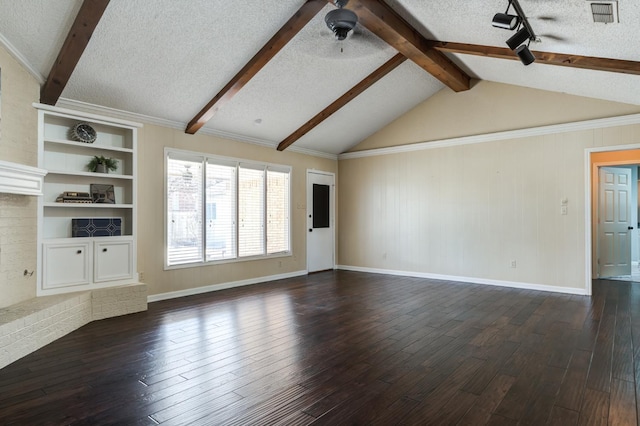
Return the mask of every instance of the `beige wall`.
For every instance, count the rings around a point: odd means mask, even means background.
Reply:
[[[143,273],[151,295],[206,286],[306,270],[306,176],[306,169],[314,169],[337,173],[337,161],[309,156],[287,151],[279,152],[274,149],[199,134],[187,135],[182,131],[147,124],[139,131],[138,156],[138,270]],[[292,166],[292,256],[287,257],[230,263],[200,267],[164,270],[164,147],[169,147],[198,152]]]
[[[138,184],[138,271],[144,272],[150,295],[306,270],[306,169],[314,169],[337,173],[337,161],[288,152],[279,152],[274,149],[202,135],[186,135],[182,131],[147,124],[139,131]],[[292,166],[292,256],[279,258],[163,271],[164,244],[164,196],[163,192],[164,170],[163,152],[165,146],[181,149]],[[24,277],[24,270],[36,271],[36,253],[37,197],[0,194],[0,307],[5,307],[36,296],[36,274]],[[0,159],[33,166],[37,166],[37,112],[31,105],[39,99],[39,83],[0,46],[0,61],[2,84],[0,135]]]
[[[339,261],[340,265],[583,289],[585,282],[585,148],[640,143],[640,125],[626,126],[564,133],[369,157],[339,160],[339,217],[341,229],[339,236]],[[478,120],[464,122],[456,127],[449,120],[432,126],[433,134],[460,133],[470,136],[488,131],[482,117],[494,116],[491,131],[511,130],[508,119],[516,108],[514,103],[508,111],[486,111],[492,99],[497,103],[503,98],[486,93],[489,98],[478,103]],[[458,102],[450,101],[439,104],[440,99],[435,97],[397,121],[407,124],[402,130],[394,124],[381,131],[388,139],[375,142],[387,146],[409,143],[423,121],[431,121],[431,117],[419,115]],[[536,93],[539,103],[534,105],[544,117],[546,107],[556,111],[555,123],[569,122],[577,117],[584,119],[595,112],[596,100],[583,99],[587,111],[580,111],[580,103],[573,99],[566,111],[554,107],[558,94]],[[634,107],[600,102],[600,118],[633,112]],[[562,198],[568,198],[568,215],[559,215]],[[454,114],[455,109],[442,110],[441,115]],[[466,105],[466,111],[473,111],[473,105]],[[523,96],[531,90],[522,88]],[[516,269],[510,266],[515,259]]]
[[[539,126],[640,113],[640,105],[631,105],[612,102],[485,81],[476,82],[471,90],[457,93],[445,88],[415,108],[360,143],[349,151],[356,151],[421,142],[535,127]]]
[[[37,259],[36,244],[37,198],[32,196],[0,194],[0,308],[28,299],[36,295],[36,274],[24,275],[26,269],[29,273],[36,270]],[[0,46],[1,91],[0,152],[0,160],[33,166],[37,166],[37,114],[31,103],[39,100],[39,85],[35,79],[12,58],[4,48]]]

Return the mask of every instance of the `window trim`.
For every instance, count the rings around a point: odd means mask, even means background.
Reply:
[[[292,196],[293,184],[292,180],[293,166],[225,156],[221,156],[207,153],[164,147],[164,170],[163,184],[164,226],[163,232],[164,236],[164,270],[180,269],[251,261],[289,257],[293,255],[292,248],[293,218],[292,213],[293,209]],[[168,210],[168,172],[170,155],[175,159],[190,161],[200,161],[203,166],[203,181],[206,180],[206,165],[209,159],[215,163],[236,167],[235,217],[236,251],[236,257],[229,259],[206,260],[206,224],[204,219],[202,223],[204,260],[170,265],[168,261],[168,223],[169,219]],[[239,211],[238,207],[239,187],[238,189],[239,169],[241,165],[246,167],[264,171],[264,230],[263,234],[264,242],[264,254],[251,256],[240,257],[238,235],[239,231],[238,220]],[[267,247],[267,170],[280,172],[289,174],[288,201],[288,250],[269,254]],[[203,209],[202,214],[206,214],[206,202],[203,202],[201,208]],[[203,200],[206,200],[206,190],[203,186]]]

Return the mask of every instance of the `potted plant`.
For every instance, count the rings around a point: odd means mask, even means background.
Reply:
[[[94,156],[88,164],[87,166],[90,171],[100,173],[108,173],[110,169],[112,171],[117,170],[118,164],[118,160],[111,158],[107,158],[103,156]]]

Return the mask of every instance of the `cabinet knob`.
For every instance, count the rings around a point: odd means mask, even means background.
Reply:
[[[107,248],[103,248],[102,252],[103,250],[103,252],[107,252]]]
[[[82,254],[82,250],[77,250],[77,254]]]

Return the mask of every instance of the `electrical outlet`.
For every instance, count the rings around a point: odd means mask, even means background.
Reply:
[[[144,282],[144,272],[139,272],[139,282]]]
[[[516,260],[511,260],[510,264],[511,268],[515,268],[517,267],[517,263]]]

